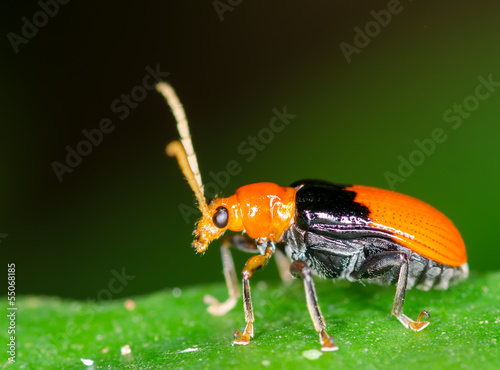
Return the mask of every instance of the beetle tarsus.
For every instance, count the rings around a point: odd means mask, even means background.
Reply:
[[[250,338],[253,338],[253,323],[249,322],[251,323],[248,323],[243,333],[237,329],[234,333],[234,337],[233,346],[234,344],[241,345],[248,345],[250,342]]]
[[[430,323],[429,321],[425,321],[423,322],[421,321],[424,316],[430,319],[430,315],[428,311],[424,310],[422,311],[421,311],[417,318],[416,322],[410,322],[409,326],[413,331],[417,332],[422,330],[427,327]]]
[[[396,316],[399,321],[407,328],[412,330],[416,332],[420,331],[427,327],[430,323],[429,321],[421,321],[421,319],[425,316],[429,318],[430,318],[430,316],[428,312],[424,310],[419,315],[416,321],[414,321],[407,316],[403,314],[402,313]]]
[[[332,338],[327,334],[325,330],[321,330],[319,334],[320,342],[322,346],[320,351],[326,352],[330,352],[337,351],[339,348],[334,343]]]

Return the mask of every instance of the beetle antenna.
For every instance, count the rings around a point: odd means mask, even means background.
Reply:
[[[166,148],[166,153],[171,157],[176,157],[179,165],[183,173],[195,195],[198,201],[200,209],[204,215],[208,213],[208,207],[204,196],[201,189],[198,185],[197,181],[188,161],[188,157],[186,153],[185,149],[183,145],[180,141],[176,140],[169,143]]]
[[[157,91],[161,93],[167,102],[177,122],[177,126],[181,141],[188,159],[189,166],[193,173],[195,179],[202,194],[204,193],[204,189],[196,155],[193,147],[187,119],[182,105],[175,91],[171,85],[165,82],[161,82],[156,85]]]
[[[177,122],[177,126],[181,139],[181,143],[177,140],[168,144],[166,148],[166,154],[172,157],[175,156],[182,171],[197,199],[201,210],[204,214],[208,213],[208,209],[204,195],[204,190],[199,169],[196,155],[192,143],[188,124],[184,109],[172,86],[164,82],[160,82],[156,86],[157,91],[161,93],[167,102]]]

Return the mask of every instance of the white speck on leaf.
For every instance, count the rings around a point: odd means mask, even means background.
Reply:
[[[302,356],[310,360],[316,360],[320,358],[323,354],[321,351],[314,349],[310,349],[312,350],[306,350],[302,352]]]
[[[129,345],[128,344],[121,347],[121,353],[122,355],[126,355],[131,353],[131,349]]]
[[[200,349],[198,348],[187,348],[187,349],[177,352],[180,353],[185,353],[197,351]]]
[[[94,363],[94,361],[90,359],[84,359],[82,358],[80,359],[84,365],[88,366],[92,366]]]

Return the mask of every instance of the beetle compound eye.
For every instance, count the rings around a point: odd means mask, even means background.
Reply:
[[[215,213],[213,217],[213,222],[215,226],[219,228],[223,228],[227,226],[228,220],[228,212],[227,208],[221,206],[217,208]]]

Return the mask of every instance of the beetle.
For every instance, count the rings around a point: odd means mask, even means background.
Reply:
[[[207,205],[203,192],[203,186],[184,111],[172,87],[162,81],[157,87],[167,100],[175,117],[182,142],[174,141],[167,145],[166,151],[169,156],[175,156],[197,199],[202,216],[195,229],[193,246],[199,254],[205,252],[209,244],[229,230],[238,233],[223,237],[221,249],[223,268],[229,296],[224,303],[210,296],[204,298],[212,315],[224,315],[236,305],[239,295],[237,279],[230,249],[234,248],[256,254],[248,259],[242,271],[243,300],[246,325],[244,331],[235,330],[233,345],[248,345],[253,336],[255,320],[250,288],[250,280],[255,271],[265,266],[272,256],[276,255],[280,270],[288,268],[292,276],[303,280],[307,306],[315,329],[318,333],[322,351],[335,351],[339,349],[326,331],[326,324],[320,309],[312,275],[328,278],[396,285],[392,314],[408,329],[419,332],[429,325],[429,321],[421,321],[425,317],[430,318],[429,312],[423,310],[414,321],[403,313],[403,306],[407,290],[416,287],[424,290],[443,289],[468,277],[468,269],[466,249],[459,231],[449,219],[433,207],[412,197],[387,190],[358,185],[343,185],[321,180],[309,179],[297,181],[287,187],[265,182],[241,186],[231,197],[216,197]],[[285,263],[285,254],[290,263]]]

